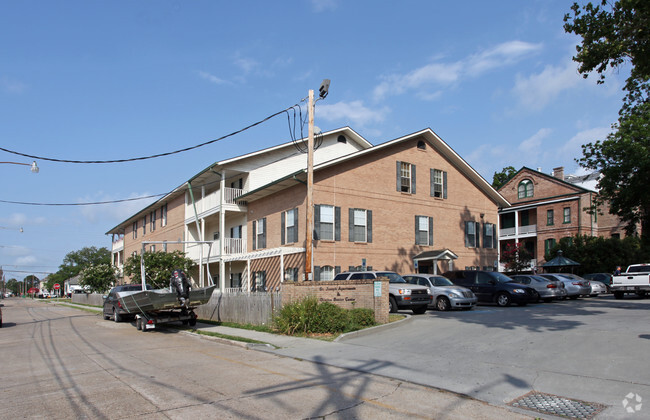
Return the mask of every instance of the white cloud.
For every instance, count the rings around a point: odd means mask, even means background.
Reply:
[[[352,125],[367,126],[373,123],[377,123],[383,121],[386,116],[389,112],[389,108],[385,107],[378,109],[372,109],[365,106],[362,101],[344,102],[343,101],[330,105],[319,105],[316,109],[315,114],[317,118],[321,118],[328,121],[344,121],[346,124],[351,122]]]
[[[12,80],[4,76],[0,78],[0,87],[8,93],[19,94],[26,90],[27,86],[23,83],[19,81]]]
[[[243,70],[245,74],[251,73],[251,72],[259,66],[259,62],[253,59],[239,56],[237,56],[234,60],[234,64]]]
[[[465,77],[476,77],[496,68],[512,65],[527,55],[537,52],[542,48],[542,44],[534,44],[521,41],[509,41],[454,62],[445,63],[437,62],[426,65],[404,74],[395,74],[384,76],[380,84],[373,91],[375,100],[380,100],[389,95],[398,95],[410,91],[416,91],[419,97],[426,99],[434,99],[439,97],[441,93],[440,89],[458,83]]]
[[[219,85],[226,84],[230,83],[229,82],[216,76],[204,71],[198,71],[198,75],[202,78],[210,82]]]
[[[336,0],[311,0],[311,3],[313,8],[315,12],[322,12],[328,10],[334,10],[338,8],[338,1]]]
[[[570,139],[561,147],[559,152],[563,155],[567,156],[580,157],[582,156],[582,145],[600,140],[606,140],[607,135],[611,133],[611,129],[608,127],[600,127],[589,129],[579,132]]]
[[[552,130],[548,128],[542,128],[536,133],[532,136],[522,142],[518,147],[518,149],[526,154],[534,154],[539,153],[542,149],[542,141],[548,137],[552,132]]]
[[[520,103],[528,109],[539,110],[543,108],[559,96],[562,92],[573,88],[577,86],[582,78],[577,72],[575,63],[569,61],[564,67],[560,66],[546,66],[541,73],[531,75],[527,78],[518,75],[516,81],[513,91],[518,98]]]

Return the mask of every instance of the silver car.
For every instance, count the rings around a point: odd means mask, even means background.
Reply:
[[[543,273],[545,274],[540,274],[540,276],[554,280],[558,280],[563,282],[565,286],[567,292],[567,296],[571,299],[576,299],[581,296],[590,295],[591,293],[591,286],[589,285],[589,281],[579,278],[575,279],[569,276],[564,273]]]
[[[451,309],[458,308],[468,310],[475,306],[478,300],[474,293],[471,290],[464,287],[455,285],[448,279],[440,275],[426,274],[409,274],[402,277],[408,282],[428,287],[433,297],[430,307],[442,311],[447,311]]]
[[[590,288],[590,292],[586,294],[592,297],[594,297],[607,292],[607,287],[603,284],[597,281],[591,281],[580,276],[574,274],[568,273],[562,273],[563,276],[568,277],[576,281],[589,284]]]
[[[526,285],[535,289],[539,295],[539,298],[545,302],[550,302],[555,299],[557,300],[567,298],[567,292],[564,283],[559,280],[554,280],[540,276],[527,274],[528,275],[511,275],[510,277],[517,283]]]

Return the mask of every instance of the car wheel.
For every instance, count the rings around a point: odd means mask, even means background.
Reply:
[[[413,313],[417,315],[420,315],[425,313],[427,309],[427,308],[426,304],[425,306],[422,306],[415,308],[412,309]]]
[[[397,306],[396,302],[394,297],[390,296],[389,299],[389,313],[396,313],[398,309]]]
[[[137,330],[141,330],[142,328],[142,322],[141,318],[136,318],[136,328]]]
[[[510,305],[511,301],[509,294],[505,293],[499,293],[496,298],[496,302],[498,306],[502,307],[506,307]]]
[[[624,295],[624,293],[622,292],[617,292],[619,291],[615,292],[614,291],[614,295],[615,299],[623,299]]]
[[[114,307],[113,310],[113,321],[117,323],[122,321],[122,318],[117,309],[117,308]]]
[[[542,300],[546,303],[548,303],[552,302],[552,299],[551,298],[546,298]]]
[[[442,311],[447,311],[451,309],[451,307],[450,303],[448,299],[444,297],[439,297],[436,301],[436,306],[437,310]]]
[[[568,297],[573,300],[577,300],[579,296],[577,295],[573,296]]]

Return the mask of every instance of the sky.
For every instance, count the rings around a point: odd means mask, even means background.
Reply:
[[[67,253],[87,247],[111,247],[110,229],[151,203],[152,199],[120,201],[170,192],[212,163],[290,141],[287,117],[283,114],[239,134],[190,151],[158,158],[118,163],[85,164],[56,162],[48,159],[92,161],[129,159],[174,151],[219,138],[299,103],[326,78],[331,80],[328,98],[317,103],[314,122],[323,131],[348,126],[375,145],[430,127],[489,182],[505,166],[538,168],[547,173],[562,165],[566,174],[585,173],[574,160],[582,155],[582,144],[604,139],[617,119],[626,69],[609,74],[605,84],[597,85],[595,75],[584,80],[572,58],[581,39],[564,31],[563,18],[574,1],[546,0],[450,1],[318,0],[257,1],[178,0],[136,1],[0,0],[0,148],[0,161],[29,164],[35,159],[41,172],[31,174],[29,166],[0,163],[0,263],[7,279],[36,275],[40,279],[57,270]]]

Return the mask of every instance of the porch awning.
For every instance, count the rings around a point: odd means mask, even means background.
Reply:
[[[413,261],[424,261],[445,260],[454,260],[459,257],[454,253],[448,249],[443,249],[439,250],[426,251],[419,254],[414,257]]]

